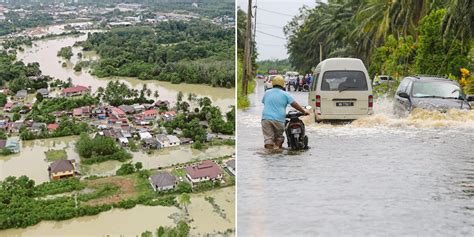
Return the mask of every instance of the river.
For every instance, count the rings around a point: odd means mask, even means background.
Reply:
[[[143,232],[147,230],[153,232],[160,226],[175,226],[174,216],[179,216],[183,214],[183,211],[175,207],[170,207],[156,206],[152,207],[139,205],[131,209],[114,209],[95,216],[80,217],[69,220],[59,221],[43,221],[36,225],[21,229],[11,229],[0,231],[0,236],[11,237],[17,237],[72,236],[86,236],[90,237],[111,236],[138,236]],[[234,187],[230,187],[199,194],[192,194],[190,199],[191,203],[188,207],[190,218],[195,220],[189,224],[191,228],[190,233],[192,236],[196,236],[208,234],[214,234],[218,232],[224,232],[228,229],[234,230],[235,221],[234,198]],[[203,199],[207,196],[214,198],[216,202],[226,215],[226,220],[215,212],[211,204]]]
[[[72,67],[80,60],[76,55],[83,50],[79,47],[73,47],[74,56],[69,61],[56,56],[61,47],[72,46],[78,41],[83,41],[87,39],[87,34],[82,35],[74,35],[50,38],[34,41],[32,47],[26,47],[24,51],[17,54],[17,58],[25,63],[40,62],[40,68],[44,75],[48,75],[65,81],[70,77],[75,85],[91,86],[93,92],[99,87],[105,87],[110,80],[119,80],[136,89],[141,89],[144,83],[153,91],[158,90],[160,96],[158,99],[171,101],[175,101],[177,93],[181,91],[186,95],[189,93],[194,93],[201,97],[207,96],[224,111],[228,111],[228,107],[235,104],[235,92],[234,88],[229,89],[197,84],[174,84],[162,81],[146,81],[135,78],[125,77],[99,78],[90,74],[88,69],[84,69],[80,72],[75,72]],[[92,52],[83,52],[84,60],[96,59],[98,56]],[[57,34],[64,25],[57,25],[44,30]],[[67,62],[67,67],[62,67],[62,62]]]
[[[47,169],[50,163],[46,159],[45,152],[49,150],[65,150],[69,159],[81,160],[75,150],[75,143],[79,137],[76,136],[65,137],[46,139],[40,139],[29,141],[22,141],[21,152],[7,156],[0,156],[0,180],[4,180],[7,176],[18,176],[25,175],[36,182],[37,184],[49,181],[48,173]],[[143,152],[133,152],[132,162],[142,162],[144,169],[155,169],[159,167],[164,167],[187,162],[194,160],[200,160],[225,156],[233,155],[235,151],[234,146],[212,146],[207,149],[200,150],[192,149],[190,145],[182,145],[180,146],[158,150],[151,154]],[[101,163],[89,165],[79,165],[79,172],[84,175],[96,175],[100,176],[109,175],[114,175],[116,171],[122,163],[118,161],[106,161]]]
[[[394,118],[391,114],[391,102],[385,98],[375,102],[375,115],[368,118],[357,120],[350,124],[316,124],[306,117],[310,150],[302,152],[288,152],[269,154],[264,151],[260,125],[262,106],[260,102],[263,92],[263,84],[259,82],[255,93],[250,96],[253,105],[246,111],[238,111],[238,168],[239,172],[238,187],[238,236],[374,236],[474,236],[474,111],[463,113],[454,111],[444,114],[420,111],[405,119]],[[307,105],[307,92],[290,92],[303,105]]]

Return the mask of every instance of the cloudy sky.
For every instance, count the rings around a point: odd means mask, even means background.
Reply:
[[[258,60],[271,59],[282,59],[287,58],[287,51],[285,46],[286,42],[285,37],[283,32],[283,28],[293,17],[299,13],[299,9],[304,5],[312,7],[316,5],[316,0],[252,0],[254,5],[257,1],[257,30],[256,37],[258,56]],[[237,0],[237,5],[246,12],[248,5],[248,0]]]

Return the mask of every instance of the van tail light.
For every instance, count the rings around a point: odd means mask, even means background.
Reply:
[[[318,108],[322,107],[321,106],[321,96],[320,95],[316,95],[316,105],[314,105]]]
[[[368,106],[369,108],[373,108],[373,97],[374,96],[370,95],[368,97]]]

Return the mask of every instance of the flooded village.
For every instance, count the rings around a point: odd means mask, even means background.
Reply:
[[[68,23],[61,13],[54,14],[54,24],[29,28],[3,36],[2,73],[11,74],[13,80],[3,81],[0,92],[0,103],[4,98],[0,112],[0,187],[12,187],[10,191],[28,190],[18,208],[31,210],[26,213],[9,206],[12,196],[0,194],[0,236],[13,236],[75,235],[84,236],[136,236],[146,231],[154,232],[160,227],[180,229],[185,222],[189,235],[202,236],[213,234],[234,235],[235,132],[234,92],[232,88],[218,87],[202,84],[175,84],[168,81],[144,80],[131,76],[115,76],[97,77],[93,65],[102,57],[93,50],[84,50],[80,43],[86,41],[93,32],[106,32],[116,28],[132,28],[137,26],[157,24],[161,21],[182,21],[191,22],[202,17],[190,12],[193,17],[171,12],[151,18],[132,16],[110,18],[106,12],[76,10],[66,6],[56,8],[79,13],[80,23]],[[123,4],[109,7],[115,12],[143,12],[144,6]],[[225,28],[228,16],[207,19],[217,26]],[[11,44],[16,39],[28,37],[31,44]],[[94,14],[105,15],[100,22],[87,17]],[[29,15],[28,10],[21,11],[16,8],[12,12]],[[8,14],[8,6],[3,6],[1,14]],[[70,56],[62,54],[63,49],[70,50]],[[126,223],[119,227],[113,223]],[[122,24],[127,20],[134,23]],[[14,70],[22,71],[18,75]]]

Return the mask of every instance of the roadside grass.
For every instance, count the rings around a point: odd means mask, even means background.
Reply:
[[[67,159],[67,154],[65,150],[50,150],[45,152],[46,158],[46,160],[50,162],[58,160],[63,160]]]
[[[240,58],[238,61],[237,59],[237,74],[238,78],[237,83],[237,108],[240,109],[244,109],[249,107],[250,106],[250,102],[247,96],[243,96],[242,93],[242,88],[243,68],[241,60]],[[248,83],[248,93],[253,93],[256,84],[255,79],[251,79]]]

